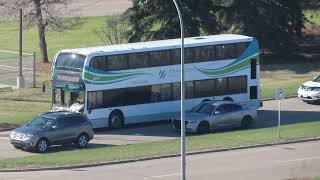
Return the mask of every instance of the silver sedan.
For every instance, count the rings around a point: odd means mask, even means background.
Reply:
[[[238,127],[247,128],[252,122],[256,120],[257,116],[257,109],[244,109],[240,104],[232,102],[226,101],[207,101],[201,103],[193,108],[191,111],[185,114],[185,127],[186,132],[195,132],[200,134],[204,134],[216,129],[222,129],[227,128]],[[177,115],[172,118],[172,124],[175,129],[180,130],[181,128],[180,124],[181,124],[180,116]]]

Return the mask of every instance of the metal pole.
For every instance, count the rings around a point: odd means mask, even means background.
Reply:
[[[20,9],[19,16],[19,76],[22,76],[22,9]]]
[[[37,87],[36,86],[36,61],[35,63],[36,59],[36,54],[37,53],[33,52],[33,57],[32,61],[33,69],[33,88]]]
[[[181,180],[186,180],[186,157],[185,138],[185,122],[184,103],[185,94],[184,83],[184,28],[182,16],[178,5],[176,0],[173,0],[174,3],[177,10],[178,16],[179,16],[181,33],[181,70],[180,74],[181,78],[181,102],[180,100],[181,112],[180,116],[181,122]]]
[[[17,79],[17,87],[18,89],[23,88],[25,87],[24,76],[23,78],[22,69],[22,9],[20,9],[19,14],[19,23],[20,21],[19,26],[19,71]]]
[[[281,113],[280,114],[281,110],[281,101],[279,98],[278,102],[279,100],[278,107],[279,105],[278,116],[278,140],[280,140],[281,136],[280,135],[280,131],[281,119],[281,115],[280,117]]]

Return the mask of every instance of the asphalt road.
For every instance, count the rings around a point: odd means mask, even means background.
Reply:
[[[153,125],[138,125],[136,126],[114,131],[106,130],[101,130],[97,132],[94,139],[89,143],[89,148],[108,147],[108,146],[130,144],[153,141],[166,140],[178,138],[180,134],[173,130],[170,124],[155,124]],[[307,104],[296,98],[292,98],[282,101],[282,125],[301,123],[305,122],[320,121],[320,105],[313,105]],[[277,113],[278,102],[273,100],[274,101],[265,101],[263,107],[259,111],[259,118],[252,128],[264,128],[277,126]],[[14,149],[9,142],[9,138],[10,131],[0,132],[0,159],[4,158],[25,156],[32,155],[36,154]],[[74,150],[75,146],[64,146],[66,147],[57,146],[50,149],[50,152]]]
[[[235,179],[258,180],[282,180],[294,177],[311,177],[320,176],[320,141],[310,142],[284,145],[229,151],[187,156],[187,179],[193,179],[210,180],[214,179],[233,180]],[[93,179],[97,180],[102,179],[133,180],[175,180],[180,179],[180,158],[168,158],[166,159],[152,160],[132,163],[104,166],[92,168],[88,168],[69,170],[32,172],[8,173],[1,173],[0,180],[9,180],[13,179],[18,180],[57,180],[55,179],[64,180],[74,179],[81,180]]]

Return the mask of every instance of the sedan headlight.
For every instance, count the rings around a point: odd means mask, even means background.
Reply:
[[[13,130],[10,135],[10,137],[11,139],[15,137],[16,134]]]

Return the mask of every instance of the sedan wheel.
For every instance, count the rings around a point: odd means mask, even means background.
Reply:
[[[36,147],[36,151],[42,153],[46,151],[47,151],[48,147],[48,141],[44,139],[40,139],[37,143]]]
[[[78,139],[77,144],[79,148],[82,148],[87,146],[88,144],[88,139],[86,135],[83,134],[79,136]]]
[[[243,118],[241,122],[241,128],[244,129],[248,128],[250,126],[251,122],[252,119],[248,116],[247,116]]]

